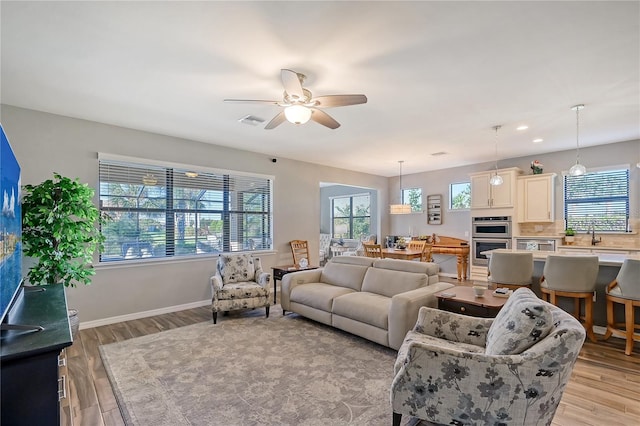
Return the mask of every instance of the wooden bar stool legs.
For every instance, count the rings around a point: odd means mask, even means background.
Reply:
[[[592,342],[596,342],[597,340],[593,331],[593,292],[572,292],[560,291],[543,288],[541,288],[543,299],[554,305],[558,306],[558,297],[573,298],[574,300],[574,307],[573,312],[570,312],[574,317],[583,323],[588,337]],[[584,316],[581,311],[582,304],[581,302],[584,298]]]
[[[640,308],[640,301],[636,301],[607,295],[607,330],[604,336],[605,340],[609,339],[612,335],[623,338],[626,340],[625,351],[625,355],[631,355],[635,341],[640,341],[640,324],[636,324],[635,319],[635,308]],[[614,315],[614,302],[624,306],[625,322],[616,322]]]
[[[625,260],[617,276],[607,287],[606,291],[607,323],[607,330],[604,338],[607,339],[613,335],[626,339],[625,355],[631,355],[635,341],[640,341],[640,324],[636,323],[635,318],[635,309],[640,307],[640,270],[640,259],[625,259]],[[621,323],[615,321],[614,308],[616,303],[624,306],[625,322]]]

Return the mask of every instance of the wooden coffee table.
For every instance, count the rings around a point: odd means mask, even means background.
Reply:
[[[457,286],[441,291],[435,294],[438,299],[438,308],[446,311],[479,317],[490,318],[495,317],[508,298],[498,297],[493,295],[490,289],[486,290],[482,297],[476,297],[471,286]],[[452,297],[446,297],[444,294],[451,293],[456,295]]]

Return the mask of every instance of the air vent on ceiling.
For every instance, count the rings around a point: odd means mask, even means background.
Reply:
[[[266,120],[259,117],[251,115],[248,115],[238,120],[241,123],[247,124],[249,125],[256,126],[264,122]]]
[[[439,156],[446,155],[449,153],[442,151],[440,152],[433,153],[430,155],[435,156]]]

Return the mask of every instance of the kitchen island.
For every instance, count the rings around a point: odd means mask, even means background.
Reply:
[[[625,259],[629,258],[636,259],[640,259],[640,254],[597,253],[589,253],[567,252],[561,249],[555,252],[543,251],[531,251],[512,249],[499,249],[481,252],[489,258],[492,252],[530,252],[533,254],[534,264],[532,283],[532,289],[538,297],[541,297],[540,284],[540,279],[543,273],[544,265],[546,259],[548,255],[557,255],[578,256],[583,255],[594,256],[598,256],[599,262],[599,270],[596,282],[596,297],[594,305],[594,324],[601,327],[606,327],[606,295],[605,290],[607,286],[617,275]],[[560,301],[560,306],[571,311],[573,301],[562,297]],[[623,318],[624,311],[622,306],[614,306],[617,318]]]

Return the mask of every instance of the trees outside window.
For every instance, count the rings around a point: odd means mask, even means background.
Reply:
[[[345,238],[350,239],[359,238],[365,235],[370,235],[371,216],[370,213],[370,196],[367,194],[342,197],[337,197],[332,200],[332,222],[333,226],[332,233],[332,238]]]
[[[450,207],[449,205],[450,210],[459,210],[470,209],[471,203],[471,186],[470,182],[459,182],[450,184]]]
[[[251,250],[270,249],[272,244],[271,229],[272,225],[271,188],[272,184],[269,179],[230,172],[218,173],[178,168],[100,160],[100,211],[111,219],[101,229],[105,242],[100,261],[109,261],[207,254]]]
[[[407,189],[402,189],[402,204],[410,204],[412,212],[422,212],[422,188],[411,188]]]

